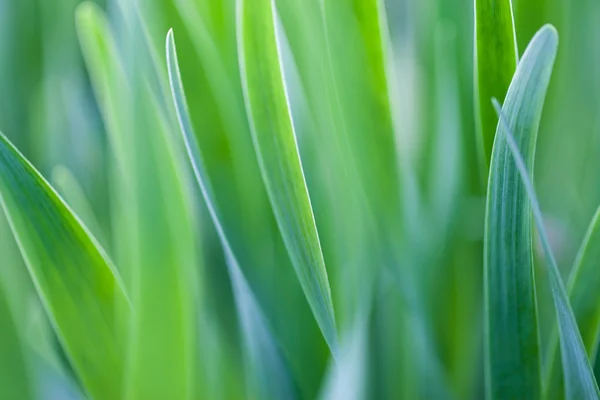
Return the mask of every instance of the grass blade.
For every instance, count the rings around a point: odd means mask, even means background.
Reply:
[[[484,250],[486,370],[488,398],[540,398],[541,392],[539,342],[536,297],[533,264],[531,215],[526,192],[517,175],[516,167],[504,137],[497,135],[492,156],[488,187]],[[557,50],[557,34],[553,27],[545,26],[533,38],[518,66],[506,97],[504,112],[509,118],[509,125],[526,157],[526,164],[529,171],[533,171],[534,151],[543,104]]]
[[[519,148],[511,132],[511,128],[505,118],[498,102],[494,99],[494,106],[499,116],[502,129],[498,133],[503,133],[509,148],[531,204],[534,218],[543,247],[550,277],[550,282],[557,316],[565,382],[565,390],[566,398],[570,400],[600,399],[600,392],[594,377],[594,373],[588,358],[585,347],[577,326],[577,322],[569,301],[568,295],[550,245],[549,239],[545,230],[543,218],[531,179],[525,163],[520,153]],[[557,36],[555,31],[551,30],[554,35],[554,46],[556,49]]]
[[[600,331],[600,293],[597,289],[600,285],[600,270],[597,265],[600,254],[600,208],[598,208],[591,222],[577,256],[568,284],[570,302],[574,312],[588,356],[594,359],[598,348],[598,342]]]
[[[316,319],[331,350],[335,354],[337,345],[335,319],[328,279],[315,222],[300,160],[285,87],[279,53],[275,23],[276,16],[273,2],[269,0],[243,1],[238,2],[238,39],[240,63],[247,111],[256,152],[263,177],[279,228],[302,287]]]
[[[598,340],[600,333],[600,301],[598,289],[600,282],[600,271],[597,260],[600,255],[600,206],[592,219],[575,260],[568,283],[568,290],[570,302],[587,354],[592,362],[596,359],[598,348]],[[555,333],[551,339],[548,361],[549,368],[545,383],[546,393],[555,393],[560,392],[563,381],[559,364],[560,360],[556,356],[558,338]]]
[[[52,171],[51,181],[53,185],[75,212],[82,220],[94,235],[105,248],[108,246],[98,220],[83,188],[79,183],[74,175],[68,168],[58,165]]]
[[[132,257],[127,260],[128,280],[136,313],[131,322],[125,397],[132,399],[153,397],[182,399],[191,398],[196,374],[195,358],[196,352],[195,318],[197,251],[194,212],[191,202],[186,172],[175,137],[161,88],[167,82],[162,82],[160,72],[156,71],[147,37],[142,26],[135,25],[139,20],[135,18],[126,19],[124,23],[130,33],[124,40],[124,47],[137,55],[133,60],[121,55],[115,45],[113,33],[103,12],[91,3],[85,3],[77,10],[78,24],[83,46],[90,62],[90,75],[108,126],[112,149],[123,174],[114,176],[115,183],[122,184],[116,194],[118,204],[131,222],[132,236],[127,238],[128,230],[120,232],[118,238],[130,249]],[[129,12],[138,13],[134,6]]]
[[[294,398],[296,391],[284,360],[269,328],[268,323],[255,297],[250,288],[235,256],[222,224],[222,218],[212,188],[210,180],[204,166],[188,112],[179,69],[173,32],[169,31],[166,42],[166,47],[168,70],[173,98],[186,148],[197,182],[200,187],[210,215],[222,245],[226,258],[229,276],[232,284],[238,317],[243,334],[247,376],[249,380],[249,387],[256,398],[277,399],[285,399]]]
[[[120,305],[128,304],[128,300],[113,266],[96,241],[46,181],[35,169],[9,142],[4,136],[0,135],[0,202],[9,222],[36,287],[59,338],[78,377],[89,394],[96,398],[116,398],[120,396],[123,368],[123,348],[119,337],[122,327],[116,311]]]
[[[0,281],[0,325],[2,328],[0,330],[0,386],[2,389],[2,395],[9,399],[21,399],[26,400],[34,398],[27,364],[23,347],[16,324],[12,316],[7,297],[5,295],[2,283]]]
[[[498,119],[489,101],[492,96],[503,101],[516,68],[518,60],[518,54],[511,0],[475,0],[475,34],[476,38],[475,51],[475,68],[479,103],[477,104],[480,127],[479,136],[482,165],[486,166],[483,174],[487,174],[491,156]]]

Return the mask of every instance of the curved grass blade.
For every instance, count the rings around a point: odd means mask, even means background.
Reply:
[[[181,79],[173,33],[171,29],[167,36],[166,47],[168,70],[173,99],[190,162],[210,215],[222,245],[226,257],[228,272],[232,285],[238,317],[243,335],[246,365],[246,372],[249,380],[248,385],[255,398],[276,399],[288,399],[295,398],[296,388],[288,372],[287,366],[272,335],[265,317],[254,295],[251,290],[235,256],[221,221],[222,217],[218,208],[209,178],[206,172],[189,116]]]
[[[563,373],[565,377],[565,395],[568,400],[600,399],[600,392],[594,377],[594,372],[587,356],[585,347],[577,326],[577,322],[569,301],[566,288],[563,282],[546,233],[542,214],[532,181],[529,176],[525,162],[520,153],[519,148],[511,132],[511,128],[504,115],[498,102],[494,98],[493,103],[499,116],[502,129],[497,132],[500,134],[504,133],[505,140],[503,145],[508,147],[513,156],[517,171],[511,170],[513,174],[519,173],[530,202],[534,218],[546,257],[550,279],[550,283],[558,321],[561,352],[563,364]],[[555,30],[548,30],[554,35],[554,46],[556,49],[557,36]]]
[[[316,319],[331,350],[335,354],[337,345],[335,319],[327,273],[300,159],[279,57],[278,40],[275,28],[275,10],[272,0],[238,0],[238,38],[240,65],[247,111],[256,152],[263,177],[279,228],[302,287]]]
[[[600,284],[600,269],[597,262],[600,258],[600,206],[593,217],[575,261],[568,285],[570,300],[588,356],[594,358],[597,351],[600,332],[600,292],[598,288]]]
[[[491,156],[498,119],[489,100],[494,97],[503,101],[516,68],[518,60],[518,54],[511,0],[475,0],[475,67],[477,94],[479,101],[477,105],[480,128],[479,136],[482,167],[485,166],[484,177],[487,173]]]
[[[517,398],[538,399],[541,395],[540,360],[536,297],[533,266],[531,212],[524,187],[518,178],[515,165],[504,137],[497,134],[493,150],[488,187],[484,250],[485,332],[486,374],[488,397],[492,399]],[[529,170],[533,171],[535,143],[545,95],[548,86],[557,48],[557,34],[553,27],[545,26],[532,39],[516,71],[506,97],[504,112],[509,118],[510,127],[526,157],[526,164]]]
[[[125,173],[113,177],[116,183],[122,185],[117,192],[117,203],[130,219],[133,238],[125,236],[130,231],[119,232],[118,238],[129,247],[132,256],[125,268],[130,272],[131,295],[136,312],[130,326],[127,378],[124,394],[128,399],[166,398],[191,399],[196,379],[196,345],[194,309],[197,289],[195,275],[197,256],[194,214],[189,193],[186,172],[166,109],[166,99],[161,99],[161,74],[156,70],[143,28],[133,31],[124,42],[127,49],[135,48],[139,57],[121,58],[113,38],[113,33],[103,12],[91,3],[84,3],[78,10],[78,24],[84,49],[94,62],[90,63],[90,75],[106,120],[109,127],[112,149],[119,160],[119,149],[126,151],[119,165]],[[138,20],[132,18],[124,23],[130,30]]]
[[[2,391],[2,396],[8,399],[21,399],[25,400],[34,399],[30,376],[24,351],[23,344],[19,336],[19,332],[9,306],[8,300],[3,288],[2,282],[0,282],[0,387]]]
[[[93,237],[46,181],[4,136],[0,134],[0,203],[6,214],[38,293],[76,374],[89,394],[96,398],[116,398],[120,396],[123,368],[123,347],[119,336],[123,329],[124,320],[120,319],[116,309],[129,303],[118,276],[110,261]]]
[[[598,289],[600,285],[600,270],[598,266],[598,260],[600,256],[600,206],[592,219],[575,260],[569,280],[567,284],[570,302],[587,354],[592,363],[596,360],[600,330],[600,293]],[[560,360],[556,356],[558,338],[555,333],[550,340],[548,362],[549,368],[545,383],[546,393],[550,394],[560,392],[563,380],[560,368]]]
[[[366,398],[368,373],[369,364],[368,359],[368,350],[370,309],[369,312],[363,312],[356,316],[354,325],[347,332],[340,345],[340,351],[339,360],[333,360],[330,366],[322,387],[319,398],[323,400],[344,400],[362,399]],[[370,308],[370,299],[366,298],[364,303],[366,310]]]

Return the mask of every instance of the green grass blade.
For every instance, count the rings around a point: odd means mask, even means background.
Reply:
[[[78,10],[78,24],[85,53],[89,55],[90,76],[108,127],[112,149],[123,174],[112,177],[119,186],[116,195],[118,204],[132,226],[121,226],[122,221],[116,221],[118,228],[124,228],[117,237],[131,250],[131,257],[124,267],[129,273],[128,280],[136,313],[131,322],[129,339],[127,379],[124,391],[126,397],[132,399],[145,399],[150,397],[183,399],[191,398],[196,374],[195,306],[197,285],[195,270],[198,266],[194,211],[192,206],[183,156],[183,152],[175,138],[165,99],[161,99],[161,86],[166,85],[155,65],[144,29],[136,18],[125,19],[125,28],[132,29],[123,41],[125,51],[137,52],[134,58],[121,57],[104,13],[91,3],[84,3]],[[138,13],[134,6],[131,12]]]
[[[179,68],[173,32],[169,31],[166,42],[167,64],[173,98],[186,148],[198,184],[201,190],[210,215],[222,245],[226,258],[229,276],[232,284],[238,317],[242,329],[249,389],[256,398],[277,399],[284,399],[295,398],[296,389],[289,374],[288,369],[271,332],[267,321],[244,275],[234,254],[222,223],[222,217],[219,210],[209,177],[206,172],[189,116]]]
[[[495,98],[493,102],[500,119],[501,129],[498,134],[504,133],[505,141],[513,157],[533,211],[534,220],[536,224],[548,266],[550,281],[558,322],[561,351],[565,381],[565,390],[566,398],[570,400],[600,399],[600,392],[594,377],[594,372],[587,356],[585,347],[577,326],[577,322],[569,301],[566,288],[563,282],[546,233],[542,214],[526,164],[522,157],[518,146],[511,132],[511,128],[504,115],[498,102]],[[556,32],[551,29],[546,31],[553,33],[554,48],[556,49],[557,37]]]
[[[591,361],[596,360],[600,330],[600,301],[598,289],[600,282],[600,271],[598,267],[598,260],[600,248],[600,206],[592,219],[575,260],[568,283],[569,298],[587,354]],[[563,381],[560,366],[560,359],[556,357],[558,338],[556,331],[550,339],[548,359],[548,373],[545,380],[546,393],[560,393]]]
[[[29,371],[22,341],[19,336],[19,332],[11,312],[7,298],[5,295],[2,283],[0,281],[0,383],[0,387],[2,391],[2,396],[8,399],[19,399],[28,400],[34,398]]]
[[[82,187],[77,180],[77,179],[69,169],[63,166],[59,165],[52,170],[51,182],[53,185],[75,212],[82,220],[102,245],[106,248],[107,243],[99,222],[87,197]]]
[[[120,394],[123,369],[123,349],[118,335],[123,331],[116,310],[128,301],[115,270],[108,258],[92,236],[51,187],[26,159],[13,147],[5,137],[0,135],[0,202],[9,221],[38,292],[60,340],[78,377],[89,394],[96,398],[118,398]]]
[[[568,288],[571,306],[576,317],[581,334],[588,356],[594,359],[597,351],[600,331],[600,291],[597,290],[600,285],[600,268],[598,268],[598,261],[600,257],[600,206],[593,217],[575,261],[568,284]]]
[[[273,2],[269,0],[243,1],[238,2],[238,45],[245,99],[255,148],[269,197],[284,241],[304,292],[331,351],[335,353],[337,345],[335,319],[328,279],[314,218],[299,155],[284,82],[275,27],[276,16]]]
[[[484,250],[485,329],[486,373],[488,398],[541,398],[539,340],[533,264],[531,215],[525,190],[518,179],[516,167],[504,138],[496,138],[492,158],[488,187]],[[509,124],[526,158],[527,168],[533,172],[534,151],[544,98],[548,85],[557,48],[557,33],[552,27],[546,26],[539,31],[530,43],[516,71],[505,100],[504,111],[509,118]]]
[[[503,101],[516,68],[518,60],[518,54],[511,0],[475,0],[475,47],[476,53],[475,58],[476,84],[478,101],[479,135],[482,166],[485,165],[484,175],[486,175],[490,160],[498,119],[490,102],[490,98],[494,97]]]

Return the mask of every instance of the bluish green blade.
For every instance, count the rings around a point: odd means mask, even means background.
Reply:
[[[119,398],[122,383],[124,351],[120,335],[123,331],[122,321],[116,310],[129,302],[113,266],[93,237],[39,173],[9,142],[4,136],[0,135],[0,202],[9,221],[36,288],[76,374],[89,394],[96,398]]]
[[[315,317],[332,352],[335,353],[337,344],[335,319],[327,273],[299,155],[286,92],[275,27],[275,11],[273,2],[269,0],[241,0],[238,4],[238,36],[239,54],[246,105],[256,152],[264,181],[281,233],[302,287]]]
[[[242,331],[249,391],[252,397],[270,399],[286,399],[295,398],[296,390],[283,357],[269,328],[268,323],[255,297],[250,288],[235,256],[222,223],[222,217],[212,187],[209,177],[206,172],[189,116],[178,64],[173,32],[169,31],[166,42],[166,51],[169,76],[173,98],[189,159],[194,171],[197,182],[201,190],[210,215],[222,245],[225,255],[228,268],[228,273],[232,284],[237,313]]]
[[[498,119],[490,102],[490,98],[504,99],[518,62],[518,53],[511,0],[475,0],[475,52],[476,96],[478,100],[477,108],[479,123],[479,137],[482,166],[486,166],[483,174],[487,174],[491,156]]]
[[[488,186],[484,247],[485,333],[485,356],[487,396],[492,399],[519,398],[537,399],[541,397],[540,352],[536,296],[533,265],[531,213],[525,189],[519,179],[515,164],[503,135],[497,135],[492,156]],[[544,100],[557,50],[557,34],[553,27],[545,26],[532,39],[517,68],[506,97],[503,110],[508,117],[509,125],[523,153],[529,172],[533,171],[535,143]]]
[[[526,164],[522,157],[517,143],[511,132],[511,128],[496,99],[494,99],[494,105],[499,116],[502,130],[499,129],[498,134],[504,134],[505,141],[514,159],[517,171],[520,176],[532,209],[534,218],[543,247],[549,272],[551,288],[557,316],[563,369],[565,380],[565,395],[568,400],[588,400],[600,399],[600,394],[593,370],[586,353],[586,349],[578,329],[576,319],[570,304],[566,289],[563,282],[546,233],[542,214]],[[555,50],[558,37],[554,28],[541,28],[553,34],[554,48]]]
[[[600,208],[598,208],[591,221],[575,260],[567,286],[571,306],[588,356],[592,363],[596,360],[600,330],[600,293],[598,289],[600,285],[600,268],[598,268],[598,262],[600,255]],[[563,379],[561,375],[560,360],[556,355],[558,340],[558,336],[554,334],[549,345],[548,366],[548,372],[545,382],[546,393],[551,394],[561,390]]]

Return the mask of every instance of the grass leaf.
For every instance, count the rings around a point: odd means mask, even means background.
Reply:
[[[600,399],[600,393],[594,377],[594,373],[588,358],[585,347],[577,326],[577,322],[569,301],[566,289],[563,282],[546,233],[542,214],[532,181],[529,176],[526,165],[521,155],[517,144],[511,132],[511,128],[505,118],[498,102],[494,99],[494,105],[499,116],[504,135],[515,162],[516,168],[522,180],[533,211],[534,218],[546,257],[550,279],[551,288],[557,316],[565,382],[565,390],[566,398],[570,400],[591,399]],[[547,30],[554,34],[554,48],[556,48],[557,36],[555,31]]]
[[[479,101],[477,105],[480,127],[480,148],[482,165],[485,165],[485,175],[489,165],[498,119],[490,103],[490,98],[504,99],[518,62],[518,54],[512,6],[511,0],[475,0],[475,34],[476,38],[475,51],[475,63],[477,95]]]
[[[277,34],[275,28],[276,15],[273,2],[269,0],[243,1],[238,2],[238,38],[240,65],[247,111],[254,143],[262,174],[278,225],[304,292],[331,351],[335,354],[337,345],[337,337],[331,293],[324,261],[299,154],[284,81]]]
[[[486,373],[488,398],[541,398],[539,341],[537,307],[533,265],[531,211],[523,184],[519,181],[515,165],[504,136],[497,134],[492,155],[488,187],[484,249],[485,330]],[[533,171],[534,151],[543,104],[557,50],[557,34],[553,27],[545,26],[533,38],[517,68],[504,103],[504,113],[508,116],[509,125],[526,157],[526,164],[529,171]]]
[[[20,399],[25,400],[34,399],[31,381],[22,341],[20,337],[18,328],[13,318],[7,297],[3,288],[3,282],[0,282],[0,325],[2,328],[0,330],[0,386],[4,398],[11,399]]]
[[[222,223],[222,218],[212,188],[210,180],[204,166],[188,112],[179,69],[173,32],[169,31],[166,42],[166,47],[168,70],[172,93],[182,133],[190,161],[213,223],[216,229],[224,251],[228,268],[228,273],[232,284],[237,313],[243,335],[247,375],[249,388],[257,398],[276,399],[285,399],[294,398],[296,390],[287,368],[286,364],[272,335],[267,321],[255,297],[250,288],[234,254]]]
[[[598,288],[600,284],[600,270],[598,266],[598,259],[600,248],[600,206],[591,221],[574,263],[568,283],[568,290],[570,302],[587,354],[591,361],[596,360],[600,330],[600,301]],[[545,383],[546,393],[555,393],[560,390],[563,380],[560,368],[560,359],[556,358],[558,338],[555,332],[551,339],[548,360],[548,372]]]
[[[55,167],[52,171],[51,181],[53,185],[75,212],[82,220],[103,246],[106,247],[107,243],[104,236],[98,220],[83,188],[79,183],[74,175],[69,169],[60,165]]]
[[[121,320],[116,309],[129,303],[114,267],[96,241],[46,181],[4,136],[0,135],[0,202],[9,222],[36,287],[60,341],[78,377],[89,394],[96,398],[119,398],[123,371],[123,348],[119,336],[122,332]]]
[[[195,363],[196,348],[195,321],[197,250],[195,222],[184,162],[174,135],[165,99],[160,99],[162,82],[160,72],[156,70],[143,26],[135,26],[139,19],[131,18],[126,26],[132,30],[124,42],[125,49],[136,49],[138,57],[133,60],[122,59],[105,15],[99,8],[91,3],[85,3],[77,10],[78,24],[83,46],[90,62],[90,74],[109,132],[112,148],[122,173],[112,177],[117,185],[116,201],[132,226],[126,227],[117,222],[119,238],[132,254],[123,267],[129,272],[128,281],[136,313],[131,322],[125,397],[133,399],[154,397],[186,399],[192,396],[194,381],[198,380]],[[129,229],[136,229],[128,238]],[[138,13],[135,7],[130,12]]]

